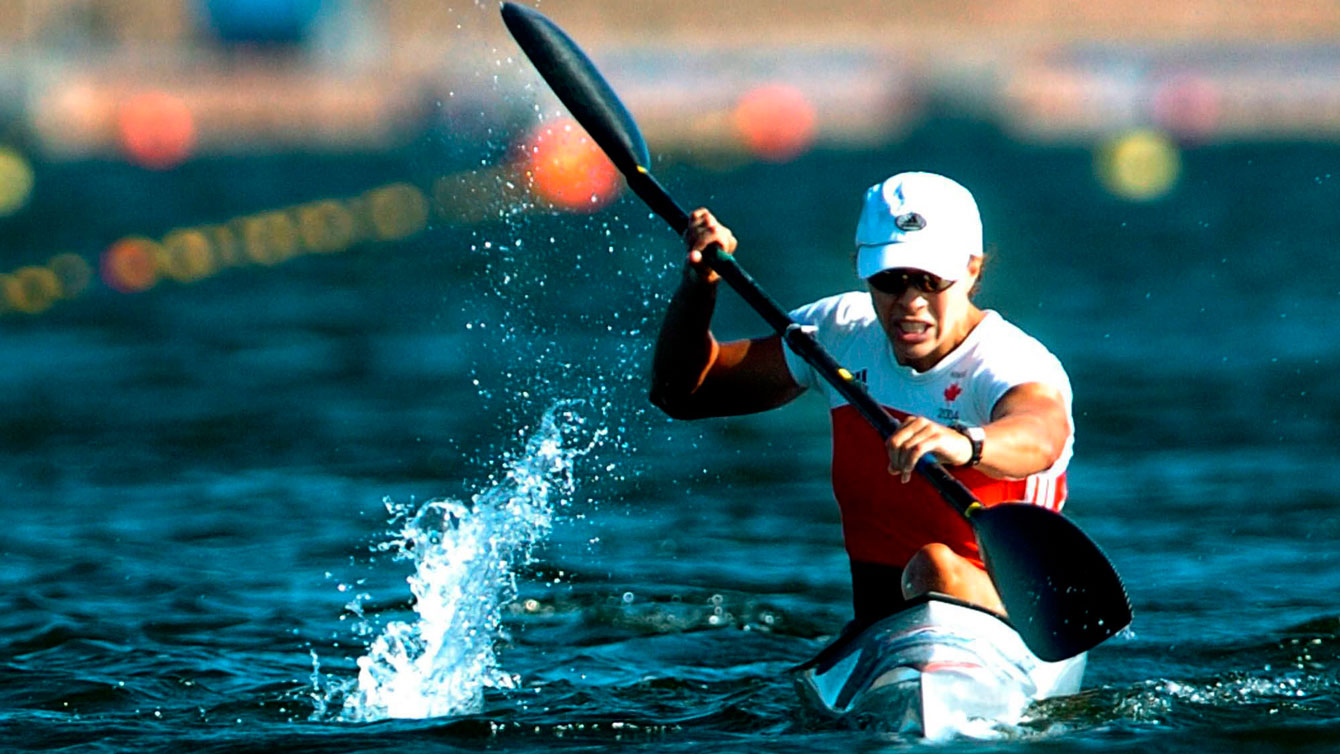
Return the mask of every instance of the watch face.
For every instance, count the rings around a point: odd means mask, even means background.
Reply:
[[[956,422],[950,427],[959,432],[969,439],[972,449],[972,455],[965,466],[974,466],[980,463],[982,454],[985,437],[985,432],[983,428],[978,426],[970,426],[960,422]]]
[[[967,465],[974,466],[980,463],[982,455],[985,436],[984,429],[978,426],[965,426],[961,430],[970,441],[972,448],[972,456]]]

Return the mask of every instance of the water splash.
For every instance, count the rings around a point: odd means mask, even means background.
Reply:
[[[505,635],[501,619],[503,608],[516,597],[516,570],[530,560],[534,547],[549,535],[558,509],[573,500],[575,462],[602,442],[606,430],[587,431],[574,401],[550,407],[518,456],[503,455],[504,474],[467,502],[435,499],[420,506],[387,502],[392,528],[389,539],[375,548],[412,562],[415,570],[408,580],[413,598],[414,619],[387,623],[358,660],[357,686],[344,694],[339,720],[357,722],[397,718],[419,719],[472,713],[481,710],[485,690],[514,688],[519,679],[503,670],[493,648]],[[327,701],[340,692],[326,691]]]

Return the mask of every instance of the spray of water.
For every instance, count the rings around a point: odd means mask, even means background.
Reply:
[[[366,643],[356,681],[322,672],[320,658],[313,652],[310,691],[316,720],[362,721],[459,715],[480,711],[486,690],[514,687],[520,680],[503,670],[493,648],[505,635],[500,615],[517,594],[516,573],[549,534],[560,507],[580,507],[574,465],[585,455],[581,485],[589,487],[625,481],[632,441],[648,408],[640,379],[652,342],[645,331],[667,286],[657,278],[673,275],[678,257],[615,252],[622,246],[638,251],[667,240],[657,218],[641,209],[630,223],[615,212],[563,214],[531,195],[515,162],[523,135],[563,111],[525,58],[510,56],[510,46],[476,51],[485,68],[462,72],[463,79],[490,81],[504,112],[534,112],[533,121],[499,125],[494,101],[475,111],[473,101],[453,90],[441,104],[442,117],[483,138],[444,139],[442,147],[450,162],[478,166],[472,173],[434,186],[446,228],[462,235],[463,249],[479,266],[478,287],[452,291],[463,329],[488,344],[470,375],[488,414],[507,427],[529,421],[558,396],[584,395],[584,402],[559,401],[527,435],[524,450],[488,467],[489,478],[469,501],[435,500],[420,505],[387,503],[392,529],[377,549],[413,565],[409,581],[414,616],[382,625],[362,613],[367,594],[357,594],[346,607],[357,642]],[[474,19],[497,28],[497,5],[476,0]],[[618,449],[618,458],[602,457],[602,450]]]
[[[359,661],[356,688],[331,689],[339,684],[313,682],[318,712],[327,709],[334,697],[343,696],[340,720],[358,722],[397,718],[428,718],[472,713],[481,710],[485,690],[513,688],[519,680],[501,669],[494,646],[503,637],[502,610],[516,595],[516,570],[528,562],[536,545],[544,541],[553,526],[558,509],[569,504],[574,493],[574,463],[599,445],[606,434],[603,429],[587,430],[574,402],[563,402],[546,412],[519,455],[504,456],[504,472],[468,501],[435,500],[417,506],[387,502],[393,531],[376,549],[413,564],[414,572],[407,578],[413,598],[413,619],[386,623]]]

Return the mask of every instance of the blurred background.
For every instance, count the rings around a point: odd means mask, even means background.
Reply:
[[[7,317],[38,314],[106,289],[139,294],[162,282],[195,283],[226,268],[408,239],[435,224],[473,223],[492,215],[470,191],[497,176],[546,163],[523,186],[548,206],[590,213],[608,204],[621,186],[581,144],[541,129],[534,115],[555,108],[498,25],[494,5],[424,0],[12,0],[0,6],[0,253],[7,268],[0,306]],[[976,123],[1010,145],[1093,153],[1090,181],[1112,196],[1131,202],[1163,201],[1183,179],[1183,151],[1228,144],[1333,143],[1340,135],[1340,9],[1323,0],[1095,4],[1062,0],[988,0],[983,2],[697,3],[635,3],[557,0],[545,5],[602,65],[662,157],[719,172],[755,162],[788,163],[816,150],[873,151],[935,132],[926,125],[948,118]],[[338,193],[320,189],[319,170],[341,173]],[[411,165],[377,173],[390,154]],[[269,165],[268,172],[229,172],[247,163]]]

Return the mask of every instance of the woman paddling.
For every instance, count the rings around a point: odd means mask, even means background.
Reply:
[[[934,590],[1004,614],[999,596],[985,570],[970,526],[913,470],[919,457],[932,453],[984,503],[1027,501],[1059,511],[1065,499],[1065,473],[1073,442],[1070,384],[1061,364],[1045,347],[993,311],[980,309],[971,301],[982,266],[982,226],[975,201],[966,189],[943,175],[904,172],[868,189],[857,227],[857,271],[869,290],[825,298],[791,312],[792,319],[814,329],[817,339],[904,425],[885,443],[852,406],[775,336],[720,343],[709,331],[719,278],[704,262],[703,253],[714,242],[733,253],[737,239],[704,208],[696,211],[684,236],[689,255],[683,278],[671,301],[656,347],[651,400],[672,417],[685,419],[751,413],[784,405],[811,387],[823,392],[829,403],[833,434],[832,480],[850,561],[857,624],[867,624],[899,610],[910,599]]]

